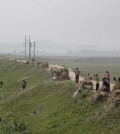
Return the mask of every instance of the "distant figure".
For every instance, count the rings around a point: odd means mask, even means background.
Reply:
[[[99,78],[98,74],[95,75],[96,85],[96,91],[99,90]]]
[[[1,89],[3,85],[3,81],[1,80],[0,80],[0,85]]]
[[[120,82],[120,76],[118,79],[118,82]]]
[[[2,119],[0,116],[0,121],[1,123]]]
[[[110,88],[110,75],[109,71],[106,71],[105,73],[105,77],[109,82],[109,90]]]
[[[92,78],[88,72],[87,78],[91,80],[92,80]]]
[[[106,77],[105,77],[101,80],[103,80],[102,88],[107,90],[105,91],[109,93],[110,93],[110,82],[108,78]]]
[[[94,81],[96,78],[96,74],[94,74],[93,78],[94,76]]]
[[[113,80],[116,82],[120,82],[120,77],[118,77],[118,79],[115,77],[113,77]]]
[[[23,90],[26,89],[26,84],[28,83],[24,80],[23,79],[22,88]]]
[[[36,115],[37,113],[37,111],[34,111],[30,114],[32,115]]]
[[[110,75],[109,71],[106,71],[105,76],[109,81],[110,83]]]
[[[73,95],[74,98],[78,93],[81,93],[81,89],[82,89],[81,85],[77,87],[77,89]]]
[[[26,61],[26,64],[29,64],[29,61]]]
[[[117,77],[113,77],[113,81],[118,82],[116,78]]]
[[[34,60],[36,59],[32,58],[32,62],[36,61]]]
[[[75,83],[79,83],[79,78],[80,72],[78,68],[76,68],[75,73]]]

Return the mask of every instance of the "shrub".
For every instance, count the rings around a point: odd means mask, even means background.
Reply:
[[[16,133],[21,132],[25,130],[26,130],[26,126],[24,122],[20,120],[16,120],[14,116],[10,113],[9,113],[3,117],[1,122],[0,123],[0,127],[4,134],[18,134]]]

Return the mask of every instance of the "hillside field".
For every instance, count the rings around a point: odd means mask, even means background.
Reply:
[[[92,102],[87,99],[92,93],[90,91],[86,90],[81,93],[75,98],[72,97],[74,92],[76,91],[76,85],[71,81],[55,81],[57,82],[51,80],[51,74],[45,69],[38,68],[33,64],[19,63],[15,61],[10,61],[6,59],[0,59],[0,77],[3,81],[3,86],[0,90],[0,119],[1,117],[0,126],[0,134],[120,134],[120,106],[113,109],[109,109],[107,102]],[[118,64],[114,63],[116,61],[110,62],[105,62],[101,61],[101,63],[97,61],[93,63],[91,59],[87,60],[77,59],[72,60],[70,59],[49,59],[49,62],[56,64],[59,64],[71,67],[72,68],[79,67],[83,76],[84,76],[89,72],[94,73],[98,72],[101,73],[101,78],[104,71],[109,70],[117,77],[120,73],[119,69],[120,61]],[[27,83],[27,87],[25,90],[21,90],[22,80],[25,79]],[[35,111],[36,112],[34,115],[31,113]],[[94,116],[98,113],[99,116]],[[99,114],[101,112],[104,114]]]

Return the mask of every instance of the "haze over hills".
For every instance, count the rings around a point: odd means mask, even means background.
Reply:
[[[36,42],[36,54],[37,56],[41,55],[44,56],[73,56],[90,57],[120,57],[120,53],[119,50],[110,48],[109,49],[105,47],[106,48],[100,48],[94,45],[90,44],[85,44],[63,43],[50,40],[39,40],[37,41]],[[0,48],[0,53],[6,53],[18,55],[24,55],[24,51],[25,47],[24,46],[24,42],[16,42],[12,43],[0,43],[1,49]],[[29,50],[29,45],[27,42],[27,55]],[[32,48],[32,55],[33,53],[33,46]]]
[[[120,52],[116,51],[103,51],[91,50],[83,49],[85,50],[81,50],[74,52],[69,52],[65,55],[70,56],[76,56],[89,57],[120,57]]]

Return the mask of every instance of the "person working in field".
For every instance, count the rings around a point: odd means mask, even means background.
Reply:
[[[115,82],[119,82],[120,84],[120,77],[118,77],[118,79],[115,77],[113,77],[113,79]]]
[[[92,80],[92,78],[90,74],[88,72],[87,78],[91,80]]]
[[[94,80],[96,80],[96,74],[94,74],[93,79]]]
[[[26,85],[27,83],[24,79],[22,85],[22,90],[26,89]]]
[[[3,81],[1,80],[0,80],[0,85],[1,89],[3,85]]]
[[[111,72],[107,71],[105,73],[105,82],[106,80],[108,84],[106,84],[108,89],[109,94],[110,92],[110,73]]]
[[[79,83],[79,80],[80,72],[78,68],[76,68],[75,73],[75,83]]]
[[[96,91],[100,90],[99,89],[99,78],[98,74],[95,75],[96,85]]]
[[[108,78],[109,77],[105,77],[101,80],[103,80],[102,89],[103,87],[104,91],[110,93],[110,82]]]
[[[105,76],[109,81],[110,83],[110,75],[109,71],[106,71]]]

